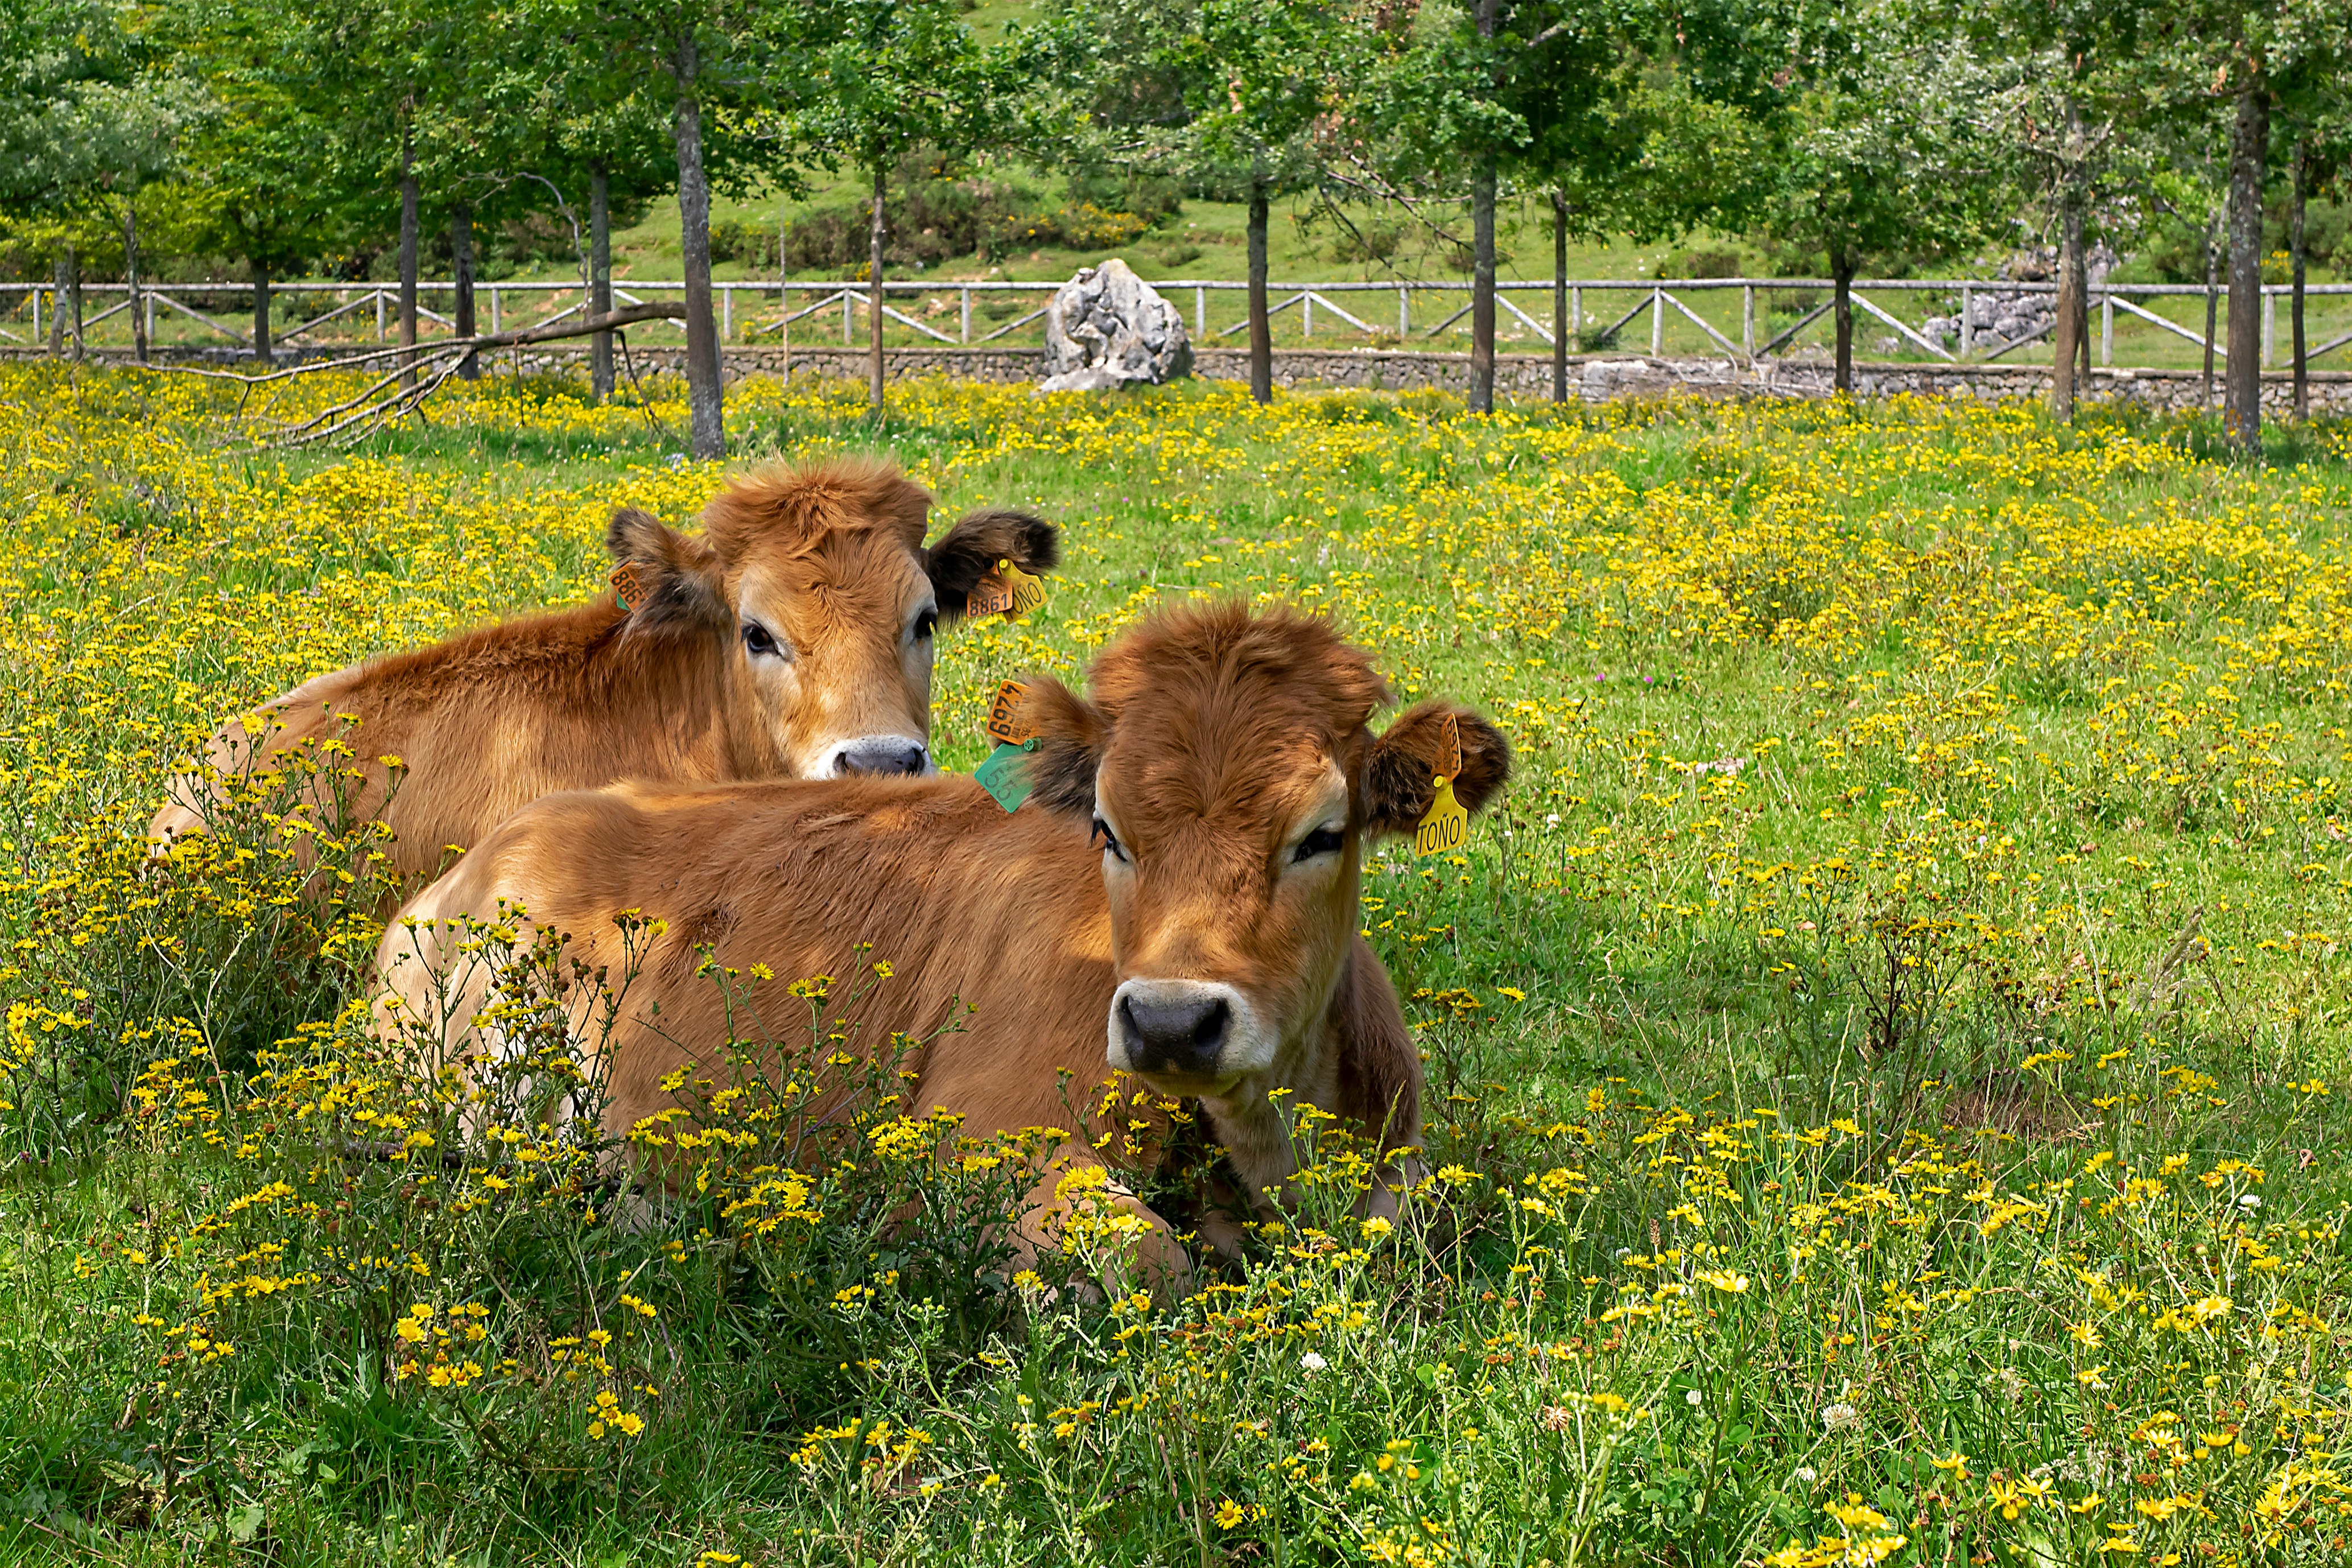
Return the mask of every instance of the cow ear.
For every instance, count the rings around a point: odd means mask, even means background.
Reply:
[[[616,563],[615,587],[633,625],[648,627],[696,625],[726,625],[733,618],[724,595],[723,568],[716,553],[701,539],[678,533],[639,508],[617,508],[607,528],[606,545]]]
[[[1033,797],[1045,809],[1066,815],[1091,816],[1095,808],[1095,777],[1109,737],[1109,721],[1100,710],[1052,679],[1028,678],[1018,715],[1020,724],[1040,742],[1028,763]]]
[[[990,510],[972,511],[959,519],[927,552],[929,571],[941,618],[951,622],[964,616],[972,589],[999,560],[1008,560],[1024,573],[1037,575],[1058,564],[1058,532],[1054,525],[1025,510]]]
[[[1363,784],[1362,816],[1367,831],[1378,834],[1410,833],[1427,814],[1435,796],[1433,776],[1444,742],[1445,720],[1454,718],[1459,736],[1462,769],[1454,784],[1455,799],[1469,811],[1478,811],[1508,779],[1511,762],[1509,742],[1491,722],[1468,708],[1428,700],[1407,710],[1372,744]]]

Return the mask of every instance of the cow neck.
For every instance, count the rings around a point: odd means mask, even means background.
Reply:
[[[583,668],[583,697],[604,722],[627,728],[625,744],[641,753],[637,763],[647,772],[707,782],[761,777],[777,770],[767,759],[746,755],[741,736],[755,729],[765,744],[767,726],[733,721],[752,700],[740,670],[727,668],[728,638],[714,627],[691,625],[624,629],[635,632],[593,645]]]

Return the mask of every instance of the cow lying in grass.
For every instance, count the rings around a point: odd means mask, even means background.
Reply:
[[[509,820],[393,922],[379,951],[383,1019],[421,1021],[451,1057],[510,1048],[473,1030],[499,982],[467,933],[469,916],[565,936],[567,970],[635,971],[601,1048],[614,1135],[678,1104],[663,1079],[685,1064],[712,1062],[759,1025],[698,968],[705,951],[719,964],[785,977],[847,973],[861,943],[894,968],[865,1025],[923,1040],[904,1065],[910,1109],[960,1112],[967,1134],[1073,1124],[1070,1102],[1114,1068],[1163,1095],[1197,1100],[1250,1194],[1276,1189],[1296,1170],[1291,1121],[1301,1100],[1338,1113],[1390,1151],[1419,1138],[1422,1069],[1387,973],[1358,931],[1361,848],[1367,838],[1412,832],[1431,805],[1449,716],[1459,727],[1458,800],[1475,810],[1506,780],[1509,748],[1490,723],[1468,710],[1424,701],[1376,736],[1366,723],[1387,694],[1369,658],[1315,617],[1228,605],[1176,610],[1130,630],[1098,657],[1086,699],[1046,680],[1029,685],[1015,719],[1035,737],[1031,802],[1009,816],[972,779],[620,788],[547,797]],[[1097,1152],[1073,1136],[1032,1190],[1019,1229],[1024,1250],[1048,1246],[1056,1183]],[[1124,1194],[1118,1200],[1148,1226],[1140,1260],[1150,1272],[1181,1271],[1184,1255],[1160,1217]],[[631,910],[667,928],[632,951],[616,921]],[[1156,1163],[1165,1141],[1147,1137],[1133,1163]],[[972,1005],[961,1032],[936,1032]]]
[[[930,497],[886,463],[840,462],[795,472],[777,468],[740,479],[705,506],[700,535],[681,535],[635,508],[616,511],[606,534],[619,591],[584,605],[484,628],[417,651],[383,657],[313,679],[263,705],[261,735],[233,721],[210,740],[203,776],[177,778],[149,831],[161,845],[203,827],[225,777],[257,770],[300,746],[348,745],[359,775],[342,806],[358,821],[380,816],[394,833],[394,868],[401,877],[427,876],[521,805],[548,794],[632,779],[692,782],[934,772],[928,747],[934,626],[961,616],[978,582],[1002,558],[1034,574],[1055,564],[1056,531],[1026,512],[982,511],[964,516],[928,550],[921,542]],[[313,787],[320,807],[332,810],[331,778]]]

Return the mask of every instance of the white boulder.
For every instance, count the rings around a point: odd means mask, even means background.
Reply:
[[[1192,374],[1192,352],[1180,312],[1120,259],[1111,258],[1097,267],[1083,268],[1057,291],[1046,313],[1046,375],[1040,391],[1104,391],[1134,382],[1159,384]]]

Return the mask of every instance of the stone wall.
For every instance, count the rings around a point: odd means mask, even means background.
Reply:
[[[1714,398],[1755,396],[1825,397],[1832,392],[1832,366],[1811,356],[1768,361],[1753,371],[1729,358],[1680,359],[1607,354],[1570,356],[1567,370],[1571,395],[1587,404],[1680,394]],[[1274,379],[1281,387],[1337,386],[1394,390],[1433,386],[1460,393],[1470,384],[1467,354],[1375,349],[1289,350],[1275,353]],[[2046,398],[2051,377],[2047,366],[1856,362],[1853,379],[1859,395],[1909,394],[1996,400]],[[1043,349],[992,346],[886,348],[886,378],[939,374],[1006,383],[1036,382],[1044,374]],[[2093,371],[2084,398],[2126,398],[2162,411],[2188,411],[2205,406],[2200,371],[2120,369]],[[1505,396],[1540,400],[1551,395],[1552,363],[1549,354],[1498,354],[1496,388]],[[792,374],[865,379],[868,360],[864,348],[795,346],[790,353]],[[523,369],[584,371],[585,347],[565,344],[484,355],[502,370],[519,360]],[[2317,414],[2352,415],[2352,371],[2314,371],[2309,375],[2311,407]],[[722,359],[727,378],[781,373],[786,358],[782,347],[727,347]],[[1243,349],[1196,350],[1196,374],[1214,379],[1246,381],[1248,355]],[[630,356],[639,374],[682,372],[682,347],[635,348]],[[242,350],[173,350],[156,353],[164,363],[227,365],[251,360]],[[2274,370],[2262,377],[2264,412],[2284,416],[2291,405],[2292,375]],[[0,348],[0,359],[40,358],[39,350]],[[281,363],[330,355],[331,350],[308,350],[281,357]],[[129,351],[110,349],[92,352],[93,359],[120,363]]]

